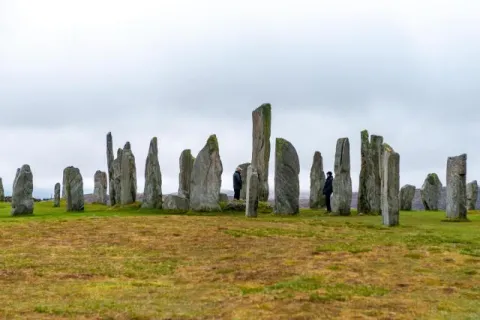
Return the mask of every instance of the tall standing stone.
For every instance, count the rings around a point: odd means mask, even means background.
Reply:
[[[467,154],[462,154],[454,157],[448,157],[447,162],[446,189],[446,213],[447,219],[456,220],[465,220],[467,217],[467,209],[466,202],[467,198],[466,189],[467,159]]]
[[[259,201],[268,201],[269,191],[268,179],[269,173],[270,150],[271,122],[271,104],[265,103],[253,111],[252,114],[253,129],[252,134],[253,141],[252,146],[252,157],[251,164],[257,170],[259,178]]]
[[[193,166],[195,159],[192,155],[190,149],[186,149],[182,151],[179,160],[179,165],[180,169],[179,176],[179,182],[178,195],[187,199],[191,198],[190,197],[190,187],[191,177]]]
[[[16,176],[14,180],[12,192],[11,214],[12,216],[25,215],[29,215],[33,214],[34,206],[33,195],[33,175],[31,169],[29,165],[25,164],[21,168],[17,169]]]
[[[474,180],[467,184],[467,188],[466,193],[467,191],[467,209],[470,210],[476,210],[476,204],[478,196],[478,184],[476,180]]]
[[[400,185],[400,155],[389,146],[387,144],[383,144],[382,158],[382,162],[381,166],[382,170],[381,189],[381,212],[383,220],[383,224],[387,226],[394,226],[399,224],[399,215],[400,203],[399,199]]]
[[[369,140],[369,134],[367,130],[363,130],[361,133],[361,168],[359,178],[359,183],[357,209],[358,213],[369,214],[381,214],[381,203],[380,199],[381,191],[381,179],[380,174],[381,170],[380,165],[383,140],[383,136],[371,135]]]
[[[108,132],[108,133],[106,137],[106,143],[107,151],[106,149],[107,157],[108,179],[110,205],[113,206],[116,204],[116,193],[114,185],[114,171],[113,164],[114,160],[113,145],[113,141],[111,132]]]
[[[5,200],[5,196],[3,184],[2,178],[0,178],[0,202],[4,202]]]
[[[94,184],[93,203],[102,204],[106,205],[107,203],[107,175],[106,173],[99,170],[97,170],[94,175]]]
[[[237,166],[241,168],[241,173],[240,173],[242,180],[243,183],[242,188],[240,191],[240,200],[246,200],[247,186],[247,177],[248,173],[247,172],[250,165],[250,163],[243,163]],[[257,175],[258,177],[258,172]]]
[[[158,147],[157,138],[153,137],[151,140],[148,153],[146,160],[145,171],[145,182],[143,199],[142,208],[157,209],[162,209],[162,178],[160,166],[158,156]]]
[[[77,212],[84,211],[84,202],[83,179],[79,169],[72,166],[64,168],[65,186],[66,194],[67,212]]]
[[[246,187],[246,217],[257,217],[258,203],[259,202],[258,197],[258,193],[259,183],[258,174],[255,168],[249,165],[246,170],[247,172],[245,181]],[[242,172],[243,174],[243,169]]]
[[[60,183],[56,183],[54,187],[54,197],[53,206],[55,207],[59,207],[60,205],[60,195],[61,187]]]
[[[279,214],[294,215],[299,213],[299,178],[300,168],[298,155],[294,146],[287,140],[280,138],[276,138],[275,155],[275,185],[274,190],[275,196],[274,213]]]
[[[323,194],[323,190],[326,180],[324,171],[323,166],[323,159],[321,154],[319,151],[315,151],[312,165],[310,173],[310,190],[309,207],[312,209],[317,209],[325,207],[325,197]]]
[[[134,203],[136,200],[137,189],[136,168],[135,158],[131,149],[130,142],[126,142],[122,152],[121,165],[120,171],[121,171],[120,183],[121,187],[121,204],[126,205]]]
[[[62,186],[61,184],[62,190],[62,199],[66,199],[66,188],[65,190],[66,183],[65,170],[63,173],[62,182]]]
[[[220,211],[221,209],[219,205],[219,197],[221,185],[221,176],[223,172],[223,167],[219,152],[219,147],[217,138],[215,134],[213,134],[208,139],[205,145],[198,154],[194,162],[191,176],[190,193],[190,206],[192,211]]]
[[[114,203],[118,205],[121,204],[121,165],[122,161],[123,149],[118,147],[117,152],[117,156],[114,160],[112,165],[113,167],[113,188],[115,191]]]
[[[400,196],[399,194],[400,200],[400,210],[404,211],[408,211],[412,210],[412,204],[415,193],[416,188],[412,185],[408,184],[403,186],[400,190]]]
[[[348,138],[341,138],[337,140],[334,168],[335,176],[333,182],[333,190],[332,209],[333,213],[341,215],[351,215],[352,188],[352,184],[350,170],[350,147]]]
[[[420,191],[422,203],[426,211],[431,211],[431,210],[435,211],[439,209],[439,203],[441,195],[442,188],[442,184],[437,174],[433,173],[429,173],[424,182]]]

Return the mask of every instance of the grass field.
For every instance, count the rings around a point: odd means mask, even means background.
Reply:
[[[65,208],[52,208],[51,202],[35,203],[35,215],[28,217],[9,217],[9,203],[0,203],[0,317],[7,319],[204,319],[211,318],[242,319],[480,319],[480,212],[469,213],[470,222],[457,223],[441,222],[445,212],[401,212],[401,226],[392,228],[382,227],[380,217],[366,216],[332,217],[304,209],[298,217],[278,217],[271,214],[262,214],[256,219],[246,219],[242,213],[194,214],[172,215],[140,209],[136,206],[119,209],[87,205],[85,213],[65,213]]]

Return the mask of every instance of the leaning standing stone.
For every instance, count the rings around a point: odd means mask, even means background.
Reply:
[[[195,159],[192,155],[190,149],[186,149],[182,151],[179,160],[179,165],[180,169],[179,176],[179,182],[178,195],[184,197],[189,200],[190,196],[190,183],[193,166]]]
[[[363,130],[361,133],[361,167],[359,179],[359,183],[357,209],[358,213],[367,214],[381,214],[381,202],[380,198],[381,192],[381,186],[380,167],[383,138],[382,136],[372,135],[371,134],[369,142],[369,134],[367,130]]]
[[[250,164],[247,168],[246,181],[245,179],[246,187],[246,217],[257,217],[258,203],[259,202],[258,197],[258,189],[259,185],[258,174],[256,170]],[[243,174],[243,169],[242,172]]]
[[[246,188],[247,180],[247,174],[248,166],[251,164],[249,163],[243,163],[237,166],[241,168],[241,173],[240,173],[242,180],[243,183],[242,188],[240,191],[240,200],[246,200],[247,186]]]
[[[473,181],[467,184],[467,209],[470,210],[476,210],[476,204],[478,196],[478,185],[476,180],[473,180]]]
[[[33,195],[33,175],[29,165],[24,164],[21,168],[17,169],[16,176],[13,185],[12,193],[11,214],[12,216],[25,215],[29,215],[33,214],[34,206]]]
[[[341,138],[337,140],[334,168],[335,176],[333,182],[333,190],[332,209],[333,213],[341,215],[350,215],[351,211],[352,191],[352,184],[350,172],[350,147],[348,138]]]
[[[440,197],[441,197],[442,184],[438,177],[438,175],[434,173],[428,174],[420,191],[421,197],[422,202],[426,211],[434,210],[433,211],[438,210],[439,206]]]
[[[274,187],[275,198],[274,213],[279,214],[294,215],[299,213],[299,178],[300,168],[298,155],[296,150],[290,142],[281,138],[276,138],[275,156],[275,189]]]
[[[394,226],[399,224],[399,200],[400,166],[400,155],[394,151],[391,147],[384,143],[383,148],[381,169],[382,167],[381,194],[381,204],[383,224],[387,226]]]
[[[121,204],[126,205],[134,203],[136,200],[137,188],[136,171],[136,167],[135,158],[131,149],[131,145],[127,141],[123,149],[121,161],[121,167],[120,169],[121,173],[120,180]]]
[[[317,209],[325,207],[325,197],[323,194],[323,190],[326,178],[325,179],[325,174],[323,168],[323,159],[320,152],[315,151],[312,165],[310,173],[310,190],[309,207],[312,209]]]
[[[447,172],[446,208],[446,213],[447,219],[454,220],[465,220],[467,216],[466,197],[467,199],[466,188],[467,158],[467,154],[463,154],[453,157],[449,157],[447,161]]]
[[[208,139],[206,144],[199,153],[194,162],[191,178],[190,193],[190,206],[192,211],[220,211],[219,198],[221,183],[221,176],[223,172],[223,167],[219,152],[219,147],[216,135],[212,134]]]
[[[108,132],[106,139],[107,151],[106,149],[107,157],[108,179],[109,189],[109,193],[110,205],[113,206],[117,203],[115,201],[116,197],[116,194],[114,186],[114,173],[113,164],[114,160],[113,147],[113,141],[111,132]]]
[[[54,187],[54,201],[53,206],[55,207],[59,207],[60,205],[60,191],[61,187],[60,183],[56,183]]]
[[[67,209],[66,211],[71,212],[75,212],[84,211],[84,200],[83,183],[83,179],[79,169],[72,166],[64,168],[65,185]]]
[[[97,170],[94,175],[94,186],[93,203],[102,204],[106,205],[107,203],[107,175],[106,173],[99,170]]]
[[[407,211],[413,210],[412,209],[412,203],[415,193],[415,186],[407,184],[403,186],[400,190],[400,210]]]
[[[263,104],[252,112],[253,131],[252,136],[253,139],[252,144],[252,158],[251,163],[257,170],[259,178],[259,201],[268,201],[269,191],[268,179],[269,173],[270,150],[271,120],[271,105],[267,103]]]
[[[146,161],[145,170],[145,181],[143,201],[142,208],[157,209],[162,209],[162,178],[161,171],[158,158],[158,146],[157,139],[155,136],[151,141]]]
[[[112,165],[113,167],[113,188],[115,191],[115,204],[121,204],[121,164],[123,152],[122,148],[118,148],[117,151],[117,155],[116,160],[115,158]]]

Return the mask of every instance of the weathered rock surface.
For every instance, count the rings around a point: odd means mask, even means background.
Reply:
[[[437,174],[433,173],[428,174],[420,191],[422,202],[425,210],[430,211],[432,210],[435,211],[439,209],[439,202],[442,188],[442,184],[439,179]]]
[[[448,219],[457,220],[462,220],[467,218],[467,209],[466,202],[467,198],[466,189],[467,159],[467,154],[463,154],[453,157],[448,157],[447,162],[447,169],[446,184],[447,188],[446,207],[446,215]]]
[[[114,160],[112,164],[113,170],[113,188],[115,191],[115,199],[114,203],[117,204],[121,204],[121,165],[122,161],[123,149],[119,148],[117,150],[117,156]]]
[[[66,195],[67,211],[70,212],[84,211],[84,200],[83,183],[83,179],[79,169],[72,166],[64,168],[65,185]]]
[[[189,200],[186,198],[181,196],[175,195],[167,195],[163,197],[163,209],[168,210],[188,211],[189,209]]]
[[[99,170],[97,170],[94,175],[94,191],[93,195],[94,199],[93,203],[102,204],[107,204],[107,175],[106,173]]]
[[[33,214],[34,209],[33,190],[33,175],[31,169],[29,165],[25,164],[21,168],[17,169],[16,175],[14,180],[12,192],[11,215],[14,216],[25,215],[29,215]]]
[[[219,152],[219,148],[216,135],[211,135],[208,139],[206,144],[199,153],[194,162],[191,178],[190,191],[190,208],[194,211],[220,211],[219,198],[221,183],[221,176],[223,172],[223,167]]]
[[[66,199],[66,188],[65,190],[66,183],[65,183],[66,181],[65,172],[63,172],[62,183],[61,188],[62,186],[62,199]]]
[[[235,200],[228,202],[226,206],[224,207],[223,211],[230,211],[245,212],[246,208],[246,202],[243,200]]]
[[[131,204],[136,201],[137,189],[136,171],[136,167],[135,158],[131,149],[131,146],[129,142],[126,142],[122,152],[121,165],[120,172],[121,170],[120,185],[121,199],[120,204],[125,205]]]
[[[408,184],[403,186],[400,190],[400,210],[407,211],[413,210],[412,209],[412,204],[415,193],[416,188],[412,185]]]
[[[361,133],[361,168],[359,178],[359,185],[357,205],[357,212],[364,214],[381,214],[381,186],[380,167],[383,138],[382,136],[372,135],[371,134],[369,142],[369,134],[367,130],[363,130]]]
[[[312,209],[317,209],[325,207],[325,197],[323,194],[323,190],[326,178],[325,173],[323,167],[323,159],[321,154],[319,151],[315,151],[312,165],[310,173],[310,188],[309,207]]]
[[[287,140],[280,138],[276,138],[275,157],[275,186],[274,190],[275,196],[274,213],[277,214],[294,215],[299,213],[299,178],[300,168],[298,155],[294,146]]]
[[[2,178],[0,178],[0,202],[4,202],[5,200],[5,196],[3,184]]]
[[[341,138],[337,140],[334,168],[335,176],[333,182],[332,208],[332,212],[339,215],[351,215],[352,186],[350,167],[350,147],[348,138]]]
[[[106,137],[106,145],[107,151],[106,149],[107,161],[108,175],[109,193],[110,205],[113,206],[116,204],[116,195],[114,181],[114,171],[113,164],[114,160],[113,145],[113,141],[111,132],[108,132],[107,136]]]
[[[394,226],[399,224],[399,219],[400,203],[399,199],[400,185],[400,155],[389,146],[387,144],[383,144],[382,158],[382,162],[381,166],[382,170],[381,189],[381,212],[383,220],[383,224],[387,226]]]
[[[220,193],[219,196],[219,202],[228,202],[229,200],[229,198],[227,194],[225,193]]]
[[[54,187],[54,197],[53,206],[55,207],[59,207],[60,205],[60,192],[61,187],[60,183],[56,183]]]
[[[270,151],[271,147],[270,143],[271,129],[271,105],[267,103],[263,104],[252,112],[253,131],[252,134],[253,141],[252,142],[252,158],[251,163],[257,170],[259,178],[259,201],[268,201],[269,191],[268,179],[269,171]]]
[[[191,177],[193,166],[195,159],[192,155],[190,149],[186,149],[182,151],[179,160],[179,165],[180,169],[179,176],[179,184],[178,195],[184,197],[188,199],[190,198],[190,189]]]
[[[241,174],[242,181],[243,183],[242,188],[240,191],[240,200],[246,200],[247,187],[246,184],[247,186],[246,180],[247,182],[247,174],[248,166],[251,164],[249,163],[243,163],[237,166],[242,169]]]
[[[467,191],[466,189],[467,195],[467,209],[470,210],[476,210],[476,205],[478,197],[478,185],[477,180],[474,180],[467,184]]]
[[[246,207],[245,209],[246,217],[257,217],[258,208],[259,200],[258,196],[259,184],[258,174],[256,170],[253,166],[249,165],[246,171],[247,172],[245,181],[246,187],[243,189],[246,189]],[[243,169],[242,172],[243,174]]]
[[[158,145],[157,138],[153,137],[150,143],[148,154],[146,159],[145,172],[145,183],[144,188],[142,208],[157,209],[162,209],[162,178],[160,166],[158,156]]]

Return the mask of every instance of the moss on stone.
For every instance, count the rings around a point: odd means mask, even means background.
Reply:
[[[215,134],[211,134],[213,135],[210,135],[207,141],[207,145],[209,146],[209,150],[212,152],[217,151],[219,151],[219,147],[217,138]]]
[[[368,130],[364,129],[366,130],[361,131],[361,142],[364,143],[364,142],[368,143],[369,135]]]
[[[385,143],[383,145],[384,150],[388,151],[389,152],[394,152],[393,148],[389,145],[389,144]]]
[[[276,147],[275,145],[276,156],[277,158],[281,156],[283,149],[284,145],[288,142],[285,139],[281,138],[276,138]]]

